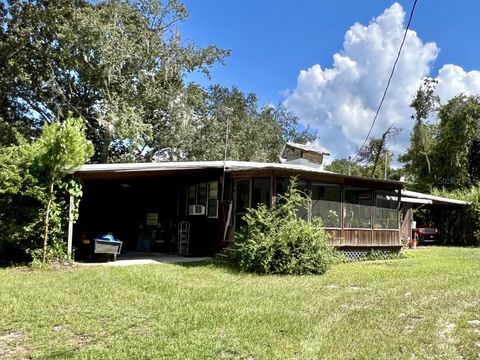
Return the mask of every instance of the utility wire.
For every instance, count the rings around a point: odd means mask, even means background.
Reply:
[[[414,0],[414,2],[410,13],[409,18],[407,25],[405,29],[404,35],[400,46],[394,63],[389,77],[387,83],[387,84],[380,102],[369,130],[362,145],[355,156],[354,161],[356,161],[358,157],[358,154],[362,151],[366,144],[377,119],[378,116],[381,109],[387,93],[398,62],[405,42],[406,38],[413,16],[416,6],[418,0]]]

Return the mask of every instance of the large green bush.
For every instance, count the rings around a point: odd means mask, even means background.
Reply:
[[[336,259],[335,250],[327,242],[327,234],[320,219],[306,220],[299,217],[298,213],[301,208],[310,209],[309,198],[295,187],[295,181],[292,181],[286,195],[280,198],[276,206],[269,208],[262,204],[257,209],[249,209],[244,218],[246,225],[235,235],[235,242],[229,256],[231,261],[242,270],[262,274],[288,274],[292,275],[309,274],[323,274]]]

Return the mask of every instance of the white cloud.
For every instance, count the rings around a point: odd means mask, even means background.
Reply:
[[[442,102],[446,102],[449,99],[460,93],[463,93],[467,95],[471,95],[480,93],[480,71],[473,71],[467,72],[457,65],[447,64],[442,67],[439,71],[437,78],[438,83],[436,87],[436,91]]]
[[[405,12],[399,4],[395,3],[366,26],[356,23],[346,32],[342,50],[333,55],[333,67],[324,69],[318,64],[312,66],[298,75],[296,87],[286,98],[285,105],[298,115],[303,123],[317,129],[321,144],[341,158],[353,153],[364,140],[382,95],[405,30]],[[416,90],[424,77],[430,75],[431,66],[440,51],[435,43],[424,43],[413,30],[409,30],[388,94],[371,135],[378,136],[390,125],[394,124],[403,130],[391,146],[397,154],[403,152],[408,144],[412,123],[410,116],[412,112],[409,105]],[[465,72],[461,67],[453,65],[444,65],[438,75],[438,93],[443,101],[460,92],[471,93],[480,92],[480,71]]]

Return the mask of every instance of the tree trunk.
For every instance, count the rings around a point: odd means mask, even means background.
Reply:
[[[374,164],[372,171],[371,176],[373,179],[375,177],[375,173],[377,168],[380,156],[385,144],[385,133],[383,137],[382,136],[382,141],[378,149],[375,157]]]
[[[431,166],[429,158],[427,153],[425,153],[425,157],[427,162],[428,170],[428,174],[431,175]]]
[[[51,205],[53,200],[54,183],[53,179],[50,184],[50,187],[48,197],[48,201],[45,215],[44,226],[44,232],[43,253],[43,263],[46,263],[47,257],[48,236],[49,234],[49,222]]]

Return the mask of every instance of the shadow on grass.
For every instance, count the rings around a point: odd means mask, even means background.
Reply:
[[[0,259],[0,269],[15,268],[25,268],[30,266],[29,262],[25,261],[9,261]]]
[[[223,260],[213,259],[208,260],[204,260],[192,262],[176,262],[171,264],[179,266],[186,268],[208,268],[219,269],[230,273],[239,274],[244,272],[230,262]]]

